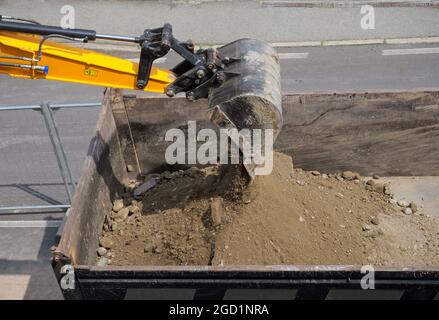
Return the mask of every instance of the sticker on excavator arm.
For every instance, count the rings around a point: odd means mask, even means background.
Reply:
[[[89,76],[96,77],[98,76],[98,71],[96,70],[90,69],[86,69],[84,72],[84,74]]]

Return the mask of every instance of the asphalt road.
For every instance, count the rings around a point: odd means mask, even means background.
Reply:
[[[439,88],[439,43],[426,45],[368,45],[358,46],[285,48],[279,49],[281,61],[283,91],[288,92],[372,90],[408,90],[420,88]],[[36,111],[0,111],[0,207],[27,204],[52,204],[65,203],[66,197],[46,129],[41,115]],[[61,218],[62,214],[51,214],[33,215],[0,215],[0,221],[7,224],[0,227],[0,293],[7,287],[16,290],[7,292],[26,298],[38,297],[38,291],[45,292],[40,297],[61,298],[47,263],[48,256],[47,251],[53,242],[56,223],[47,229],[42,225],[29,223],[26,228],[17,228],[11,224],[8,228],[8,221],[17,220],[32,220],[45,221]],[[84,102],[101,101],[103,88],[46,81],[31,81],[0,76],[0,106],[8,105],[37,104],[43,101],[58,103],[69,102]],[[56,113],[56,118],[74,177],[78,178],[84,157],[98,116],[99,108],[84,109],[74,110],[61,110]],[[156,65],[167,69],[179,60],[174,54]],[[119,53],[123,57],[136,59],[135,53]],[[437,180],[429,180],[429,184],[436,191],[438,184]]]
[[[273,42],[280,41],[296,41],[389,38],[439,36],[439,9],[423,7],[376,7],[375,12],[375,28],[364,30],[361,26],[361,20],[364,16],[359,6],[343,8],[305,7],[291,7],[285,2],[280,6],[269,5],[269,1],[250,0],[240,1],[195,1],[136,1],[128,0],[108,1],[91,0],[87,1],[79,0],[60,1],[56,0],[39,0],[29,10],[29,0],[0,0],[0,14],[35,19],[41,23],[59,25],[63,16],[60,9],[67,4],[75,9],[75,24],[76,28],[95,29],[98,33],[131,35],[136,36],[142,34],[144,29],[161,27],[165,21],[171,23],[176,37],[181,40],[193,39],[200,43],[226,43],[239,38],[250,37]]]

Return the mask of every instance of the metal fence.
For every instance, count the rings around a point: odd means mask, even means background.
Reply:
[[[10,191],[0,197],[0,214],[31,212],[37,213],[55,210],[60,211],[65,211],[69,208],[74,195],[76,182],[68,159],[65,145],[63,141],[60,127],[55,119],[55,113],[60,110],[76,110],[72,113],[64,115],[64,131],[72,130],[71,119],[76,112],[88,108],[100,107],[102,103],[79,103],[57,104],[42,103],[38,105],[6,106],[0,106],[1,121],[0,125],[3,133],[0,142],[0,165],[1,169],[0,186]],[[46,192],[50,187],[58,193],[61,185],[65,192],[65,197],[59,196],[56,201]],[[87,129],[94,128],[95,120],[86,115],[82,117],[88,120]],[[25,199],[20,199],[14,196],[20,190],[31,196]],[[81,155],[74,154],[77,163],[85,156],[86,150],[82,150]],[[43,121],[37,122],[35,117],[36,112],[42,116]],[[21,128],[14,123],[14,121],[21,121]],[[13,205],[5,205],[9,200],[16,203]],[[71,143],[76,143],[75,138],[70,135]],[[80,132],[83,128],[76,128],[76,132]],[[84,140],[88,139],[88,135],[84,133]],[[40,203],[35,203],[34,199],[38,199]],[[3,117],[7,112],[10,117]],[[44,157],[34,158],[44,154]],[[11,181],[16,178],[21,181]],[[27,131],[24,135],[22,131]],[[80,167],[76,162],[76,167]],[[58,171],[54,170],[57,166]]]

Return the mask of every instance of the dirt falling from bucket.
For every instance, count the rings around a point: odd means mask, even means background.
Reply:
[[[389,202],[390,197],[382,192],[382,188],[370,187],[357,174],[347,178],[293,169],[291,157],[276,153],[273,174],[259,177],[248,187],[241,168],[236,166],[210,167],[202,169],[191,168],[185,171],[166,172],[158,176],[149,176],[144,179],[155,179],[158,183],[135,200],[131,192],[125,195],[124,203],[130,213],[126,216],[113,212],[104,227],[101,242],[107,243],[106,261],[114,265],[265,265],[288,264],[367,264],[393,266],[426,266],[439,264],[439,220],[419,213],[408,215],[402,213],[401,208]]]

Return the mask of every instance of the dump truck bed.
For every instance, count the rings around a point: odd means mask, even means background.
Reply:
[[[123,186],[133,173],[127,172],[127,164],[142,174],[158,171],[165,165],[163,135],[169,129],[184,126],[188,120],[196,120],[200,128],[214,128],[207,118],[207,101],[188,102],[184,99],[125,96],[116,90],[108,90],[106,94],[94,137],[91,142],[73,203],[63,228],[59,244],[53,256],[53,267],[65,297],[72,299],[150,298],[183,299],[238,299],[248,297],[266,299],[326,299],[342,297],[405,299],[435,299],[439,289],[439,266],[410,268],[406,266],[374,268],[375,290],[363,290],[364,278],[371,271],[360,266],[346,265],[196,266],[95,266],[96,251],[106,214],[111,211],[112,201],[123,192]],[[417,91],[413,92],[379,92],[293,94],[283,96],[284,127],[274,148],[294,156],[295,166],[307,169],[317,169],[323,172],[337,172],[347,169],[355,170],[364,175],[373,173],[383,175],[439,175],[439,147],[436,140],[439,120],[438,91]],[[349,151],[345,149],[349,140]]]

